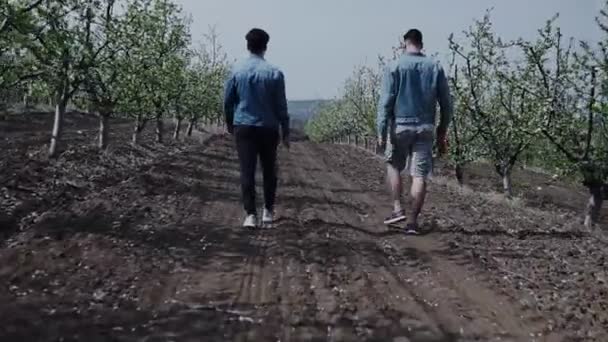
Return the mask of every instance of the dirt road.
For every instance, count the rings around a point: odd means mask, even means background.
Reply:
[[[390,205],[383,187],[382,164],[372,156],[349,147],[323,146],[305,142],[295,143],[290,151],[281,151],[280,190],[277,209],[278,221],[273,230],[248,231],[241,228],[242,210],[239,203],[238,170],[231,140],[215,135],[203,145],[195,144],[141,164],[137,170],[125,170],[74,198],[61,207],[46,209],[47,215],[9,238],[0,251],[0,280],[8,285],[0,293],[0,340],[5,341],[375,341],[559,341],[582,337],[576,329],[570,330],[564,312],[544,311],[536,305],[555,288],[545,288],[511,262],[507,265],[492,244],[528,243],[527,237],[541,238],[546,249],[569,237],[571,246],[597,241],[570,230],[556,232],[546,227],[556,227],[555,213],[532,212],[453,189],[450,185],[433,182],[424,226],[434,231],[422,237],[407,237],[380,224]],[[593,336],[585,335],[582,340],[603,338],[606,328],[605,313],[597,310]],[[535,286],[538,291],[533,303],[523,303]],[[589,293],[598,295],[602,290],[589,281]],[[510,224],[516,229],[500,235],[502,224]],[[525,268],[537,269],[534,259]]]

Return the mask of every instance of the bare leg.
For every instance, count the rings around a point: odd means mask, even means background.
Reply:
[[[393,203],[393,208],[394,212],[398,212],[402,210],[402,205],[401,201],[402,197],[402,190],[403,188],[401,175],[398,169],[393,166],[389,164],[387,167],[387,174],[388,178],[389,188],[391,192]]]
[[[412,177],[411,193],[412,201],[412,214],[408,216],[407,224],[418,224],[418,218],[422,210],[425,200],[427,189],[427,183],[425,178],[421,177]]]

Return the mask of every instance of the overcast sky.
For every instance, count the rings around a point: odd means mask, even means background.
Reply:
[[[216,25],[226,52],[235,60],[247,55],[244,36],[251,27],[259,27],[268,31],[271,37],[267,59],[272,63],[282,68],[286,75],[288,98],[295,99],[333,98],[337,94],[355,65],[364,63],[373,64],[379,54],[388,55],[406,30],[413,27],[419,28],[423,33],[427,52],[445,54],[447,50],[447,38],[451,32],[458,34],[469,26],[474,18],[481,18],[489,7],[493,7],[493,19],[496,30],[503,38],[532,37],[538,28],[556,13],[560,13],[559,23],[565,35],[587,40],[597,39],[598,32],[593,21],[604,0],[416,0],[191,0],[176,0],[193,19],[192,32],[194,40],[198,40],[210,25]]]

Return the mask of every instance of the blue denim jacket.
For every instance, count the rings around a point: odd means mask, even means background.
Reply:
[[[387,138],[388,124],[394,123],[399,127],[405,126],[414,127],[435,127],[437,105],[439,102],[441,114],[438,129],[447,130],[452,113],[452,105],[447,78],[443,69],[439,63],[433,59],[422,54],[406,53],[387,67],[382,83],[382,87],[377,116],[377,127],[379,137]]]
[[[266,62],[261,56],[251,55],[250,57],[242,61],[235,66],[225,86],[224,109],[226,121],[228,127],[239,125],[277,128],[281,127],[284,135],[289,135],[289,119],[285,89],[284,75],[279,69]]]

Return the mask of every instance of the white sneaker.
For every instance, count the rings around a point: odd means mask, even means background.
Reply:
[[[263,225],[270,228],[272,225],[274,220],[273,219],[273,213],[270,211],[264,208],[262,221]]]
[[[248,215],[245,220],[243,224],[243,227],[246,228],[256,228],[257,226],[257,217],[254,215]]]

